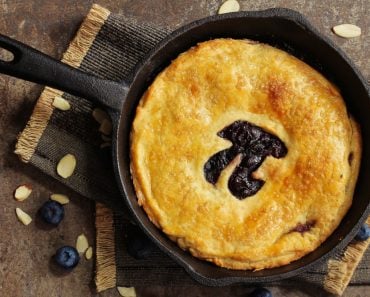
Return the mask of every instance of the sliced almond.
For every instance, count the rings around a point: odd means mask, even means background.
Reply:
[[[93,254],[93,250],[91,246],[86,250],[85,255],[85,257],[88,261],[89,260],[92,258]]]
[[[361,28],[355,25],[351,24],[343,24],[335,26],[333,28],[334,33],[339,36],[345,38],[352,38],[357,37],[361,35]]]
[[[103,134],[101,134],[101,137],[104,142],[111,142],[112,138],[107,136]]]
[[[69,203],[69,199],[68,196],[61,194],[51,194],[50,197],[50,199],[59,203],[63,205],[67,204]]]
[[[14,194],[14,198],[18,201],[23,201],[28,198],[32,191],[32,189],[30,185],[21,185],[15,190]]]
[[[104,119],[99,128],[99,131],[104,134],[106,135],[110,135],[112,131],[112,124],[110,120],[106,119]]]
[[[70,109],[71,107],[69,102],[65,99],[59,96],[56,96],[53,101],[52,105],[58,109],[61,110],[65,111]]]
[[[86,236],[84,234],[80,234],[77,238],[76,243],[76,248],[79,253],[84,253],[89,247],[88,241]]]
[[[240,10],[240,5],[238,1],[234,0],[227,0],[221,5],[218,11],[218,14],[222,14],[227,13],[236,12]]]
[[[136,297],[136,292],[134,287],[117,287],[118,293],[119,291],[120,296],[125,297]]]
[[[57,168],[57,172],[61,177],[66,178],[70,177],[73,173],[75,169],[76,165],[76,160],[75,156],[71,154],[68,154],[61,158],[61,159],[58,163]]]
[[[105,142],[101,144],[100,147],[102,149],[106,147],[112,146],[111,145],[111,143],[109,142]]]
[[[110,118],[108,114],[106,112],[99,108],[95,108],[92,112],[92,115],[95,120],[100,124],[102,124],[102,123],[105,119],[110,120]]]
[[[32,218],[26,213],[21,209],[20,208],[16,208],[16,213],[18,220],[24,224],[24,225],[28,225],[32,222]]]

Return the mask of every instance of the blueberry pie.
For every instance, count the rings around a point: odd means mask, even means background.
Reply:
[[[268,45],[248,40],[216,39],[201,43],[182,54],[157,76],[140,101],[132,127],[130,148],[132,177],[139,202],[152,222],[181,247],[197,257],[227,268],[256,270],[282,266],[302,257],[317,248],[336,228],[350,207],[359,168],[361,153],[361,139],[359,127],[349,114],[338,89],[318,72],[300,60],[283,51]]]

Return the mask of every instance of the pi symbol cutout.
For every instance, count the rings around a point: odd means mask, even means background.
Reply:
[[[241,200],[246,198],[255,194],[261,189],[265,182],[264,180],[253,178],[252,173],[259,168],[267,156],[272,156],[276,158],[280,158],[285,157],[288,151],[284,143],[276,136],[266,131],[261,128],[246,121],[237,120],[217,133],[219,137],[229,140],[232,144],[232,146],[213,155],[208,160],[204,165],[204,174],[207,181],[212,184],[216,184],[222,171],[240,154],[240,162],[233,171],[228,181],[228,187],[233,196]]]

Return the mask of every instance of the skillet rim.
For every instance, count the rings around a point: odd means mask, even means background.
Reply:
[[[360,226],[366,219],[370,213],[370,200],[359,220],[346,235],[328,251],[324,253],[316,259],[299,267],[286,272],[264,276],[225,276],[217,278],[211,278],[199,272],[180,255],[181,250],[177,245],[170,249],[163,244],[158,236],[153,235],[147,226],[147,223],[142,221],[132,205],[133,201],[137,201],[136,194],[134,199],[130,199],[126,189],[128,181],[132,184],[131,174],[129,171],[130,180],[126,181],[123,177],[122,168],[123,157],[117,152],[124,151],[123,138],[128,136],[120,133],[124,125],[130,126],[128,130],[131,131],[132,121],[128,121],[124,115],[123,103],[116,122],[115,133],[115,142],[112,147],[113,153],[114,167],[118,184],[124,200],[131,213],[142,230],[146,234],[155,242],[157,246],[180,265],[196,280],[202,284],[213,286],[222,286],[237,283],[257,283],[275,281],[293,277],[307,270],[311,267],[321,263],[338,251],[343,248],[352,240]],[[129,89],[127,96],[130,92],[132,84],[143,69],[157,53],[164,49],[175,40],[182,35],[190,30],[210,22],[234,19],[247,18],[278,18],[292,21],[298,26],[304,29],[306,34],[312,34],[321,41],[345,61],[370,97],[369,87],[361,73],[343,51],[332,41],[318,32],[304,16],[295,10],[284,8],[270,8],[270,9],[255,11],[247,11],[211,16],[194,21],[181,27],[174,31],[157,44],[136,66],[132,74],[126,81],[129,81]],[[227,272],[233,271],[236,275],[241,270],[228,270],[224,268]],[[273,269],[266,269],[262,271],[270,271]],[[300,261],[303,257],[293,262]],[[205,262],[204,260],[196,259],[199,261]],[[126,152],[129,158],[130,153]],[[135,109],[139,101],[137,100]],[[128,167],[124,169],[130,171]],[[208,268],[212,269],[213,265]],[[321,244],[324,245],[326,241]],[[288,264],[281,267],[290,265]]]

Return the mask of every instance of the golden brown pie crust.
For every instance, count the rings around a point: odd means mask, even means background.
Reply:
[[[336,228],[350,207],[360,164],[361,148],[360,129],[354,120],[348,115],[345,104],[337,88],[315,70],[300,60],[277,48],[247,40],[218,39],[201,43],[182,54],[158,75],[139,103],[131,132],[131,170],[139,204],[143,207],[151,221],[181,247],[197,257],[231,269],[265,269],[287,264],[316,249]],[[279,159],[268,156],[253,176],[264,180],[265,184],[255,195],[239,200],[230,193],[227,184],[228,178],[238,162],[238,157],[224,170],[215,186],[204,178],[203,166],[210,156],[230,146],[230,142],[217,136],[217,132],[237,120],[248,121],[279,137],[286,145],[288,152],[284,158]],[[295,227],[310,222],[315,224],[305,232],[297,232]]]

